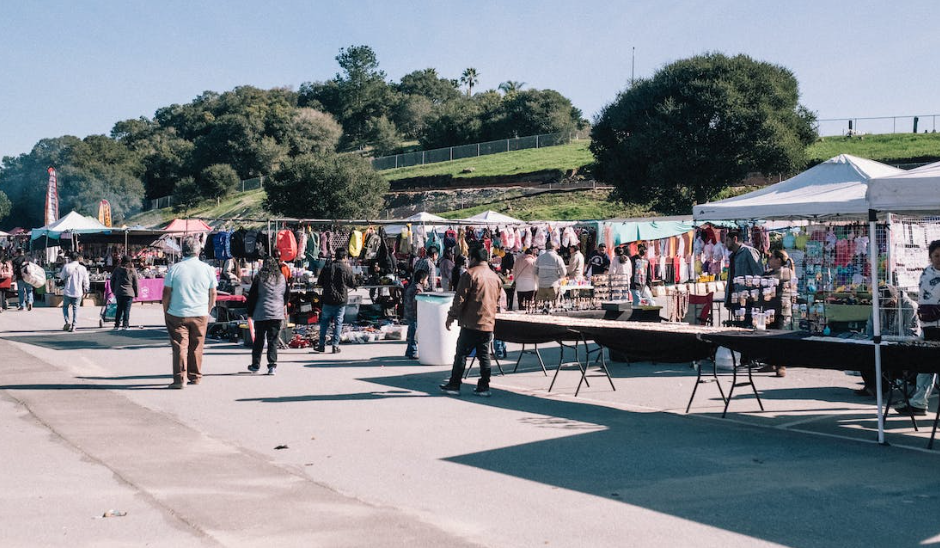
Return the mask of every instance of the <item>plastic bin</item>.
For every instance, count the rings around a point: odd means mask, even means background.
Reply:
[[[419,347],[419,364],[424,365],[442,366],[452,365],[455,354],[459,328],[455,322],[451,331],[447,331],[445,325],[448,311],[453,301],[454,293],[425,293],[417,296],[417,339]]]

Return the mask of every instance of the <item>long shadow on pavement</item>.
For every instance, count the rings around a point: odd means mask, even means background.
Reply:
[[[573,430],[571,436],[451,457],[452,462],[603,497],[789,546],[915,546],[940,534],[940,524],[935,515],[940,494],[940,454],[903,450],[773,429],[757,429],[738,424],[660,413],[633,413],[597,406],[496,391],[493,399],[463,398],[468,405],[482,405],[550,417],[544,426],[592,423],[604,428],[584,433]],[[436,393],[442,375],[439,371],[366,380],[403,390]],[[474,417],[470,406],[460,429],[436,434],[459,437]],[[571,512],[572,526],[577,526],[577,512]],[[515,419],[532,421],[533,417]]]

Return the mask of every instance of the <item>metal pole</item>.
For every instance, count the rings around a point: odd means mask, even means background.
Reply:
[[[872,287],[872,311],[874,354],[876,382],[876,395],[878,430],[878,443],[885,444],[884,429],[883,400],[882,388],[883,382],[882,374],[881,349],[880,300],[880,295],[878,291],[878,249],[876,228],[877,214],[876,210],[869,210],[869,251]]]

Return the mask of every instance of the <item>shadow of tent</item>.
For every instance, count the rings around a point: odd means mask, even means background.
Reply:
[[[938,533],[933,502],[940,491],[939,454],[894,450],[871,443],[856,443],[828,437],[813,437],[809,443],[806,434],[774,429],[753,429],[733,422],[711,421],[667,413],[631,413],[588,404],[497,391],[492,399],[461,398],[468,406],[462,428],[473,422],[473,404],[501,408],[534,415],[518,419],[540,427],[564,429],[567,436],[451,457],[452,462],[622,502],[756,538],[792,546],[830,545],[914,545]],[[440,371],[409,375],[366,379],[371,383],[434,394],[441,379]]]

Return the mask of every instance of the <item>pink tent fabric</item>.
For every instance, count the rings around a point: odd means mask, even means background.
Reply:
[[[197,233],[208,232],[212,231],[211,227],[201,220],[179,219],[174,219],[164,230],[165,232],[172,233]]]

